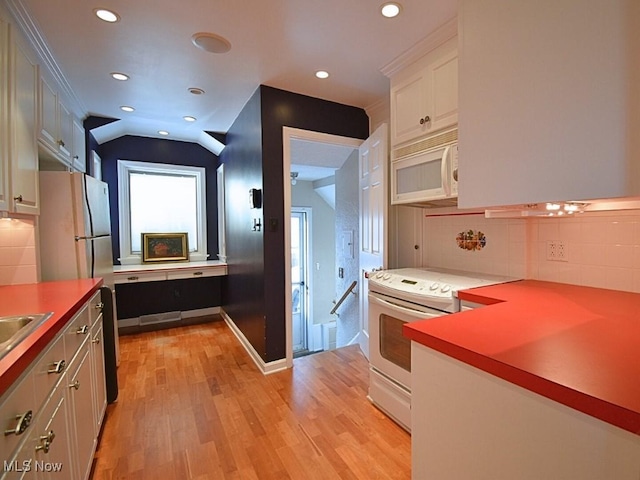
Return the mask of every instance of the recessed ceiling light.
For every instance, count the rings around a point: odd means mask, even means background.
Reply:
[[[326,71],[320,70],[315,73],[315,76],[320,79],[325,79],[329,77],[329,73]]]
[[[381,12],[384,17],[391,18],[395,17],[400,14],[401,9],[401,5],[397,3],[393,2],[387,2],[381,6]]]
[[[106,22],[113,23],[117,22],[121,19],[118,14],[110,10],[99,8],[94,10],[95,15],[102,20]]]
[[[112,72],[111,75],[114,79],[121,81],[125,81],[129,79],[130,77],[127,75],[123,73],[116,72]]]
[[[212,33],[204,32],[197,32],[192,37],[192,43],[197,47],[205,51],[212,53],[226,53],[231,49],[231,45],[229,41],[221,36]]]
[[[196,118],[192,116],[184,116],[183,119],[188,122],[195,122],[196,120]]]
[[[164,136],[168,136],[169,134],[169,132],[164,130],[160,130],[159,129],[158,134]]]
[[[201,95],[205,93],[205,92],[203,89],[195,87],[191,87],[187,90],[192,94],[197,95]]]
[[[126,112],[133,112],[135,109],[133,107],[129,106],[121,106],[120,109]]]

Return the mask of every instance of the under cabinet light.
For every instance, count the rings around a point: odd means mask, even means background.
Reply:
[[[389,18],[393,18],[399,15],[401,8],[400,4],[393,2],[387,2],[381,6],[381,13],[384,17]]]
[[[110,10],[100,8],[94,10],[95,15],[102,20],[109,23],[113,23],[117,22],[121,19],[118,14]]]
[[[115,79],[120,81],[124,81],[129,80],[130,77],[126,74],[118,72],[112,72],[110,75]]]

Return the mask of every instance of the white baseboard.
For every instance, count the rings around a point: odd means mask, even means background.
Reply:
[[[220,313],[224,320],[250,356],[260,371],[265,375],[288,369],[285,358],[270,362],[264,362],[264,361],[241,331],[225,311],[221,308]]]

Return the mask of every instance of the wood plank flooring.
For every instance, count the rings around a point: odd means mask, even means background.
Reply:
[[[94,462],[93,479],[152,479],[156,480],[189,479],[410,479],[410,436],[369,403],[366,397],[368,386],[368,363],[356,345],[295,359],[293,369],[265,376],[261,374],[224,322],[217,320],[210,323],[120,337],[121,361],[118,371],[119,401],[109,406],[100,444]]]

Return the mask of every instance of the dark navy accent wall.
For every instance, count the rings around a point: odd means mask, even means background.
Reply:
[[[262,188],[262,142],[260,108],[260,91],[256,90],[226,134],[227,145],[221,154],[221,160],[225,166],[225,197],[228,276],[223,291],[223,304],[225,312],[229,315],[258,353],[265,359],[266,344],[264,315],[265,307],[264,282],[264,247],[263,232],[253,230],[252,223],[254,218],[263,219],[262,209],[251,209],[249,202],[249,189],[254,188]]]
[[[363,139],[368,136],[368,117],[362,109],[313,98],[261,85],[251,98],[227,134],[227,146],[220,157],[225,166],[227,201],[227,235],[229,271],[227,289],[223,296],[224,308],[255,349],[267,363],[286,357],[284,270],[284,203],[282,131],[283,126]],[[263,210],[249,209],[248,189],[263,187]],[[262,233],[251,230],[251,220],[258,217],[263,225]]]
[[[219,157],[197,144],[185,142],[134,136],[124,136],[102,144],[96,149],[102,160],[102,172],[103,180],[109,185],[109,189],[113,252],[114,264],[119,264],[120,248],[119,242],[117,160],[119,159],[146,162],[204,167],[206,171],[207,242],[207,249],[211,259],[215,259],[218,252],[217,223],[217,201],[216,170],[219,164]]]

